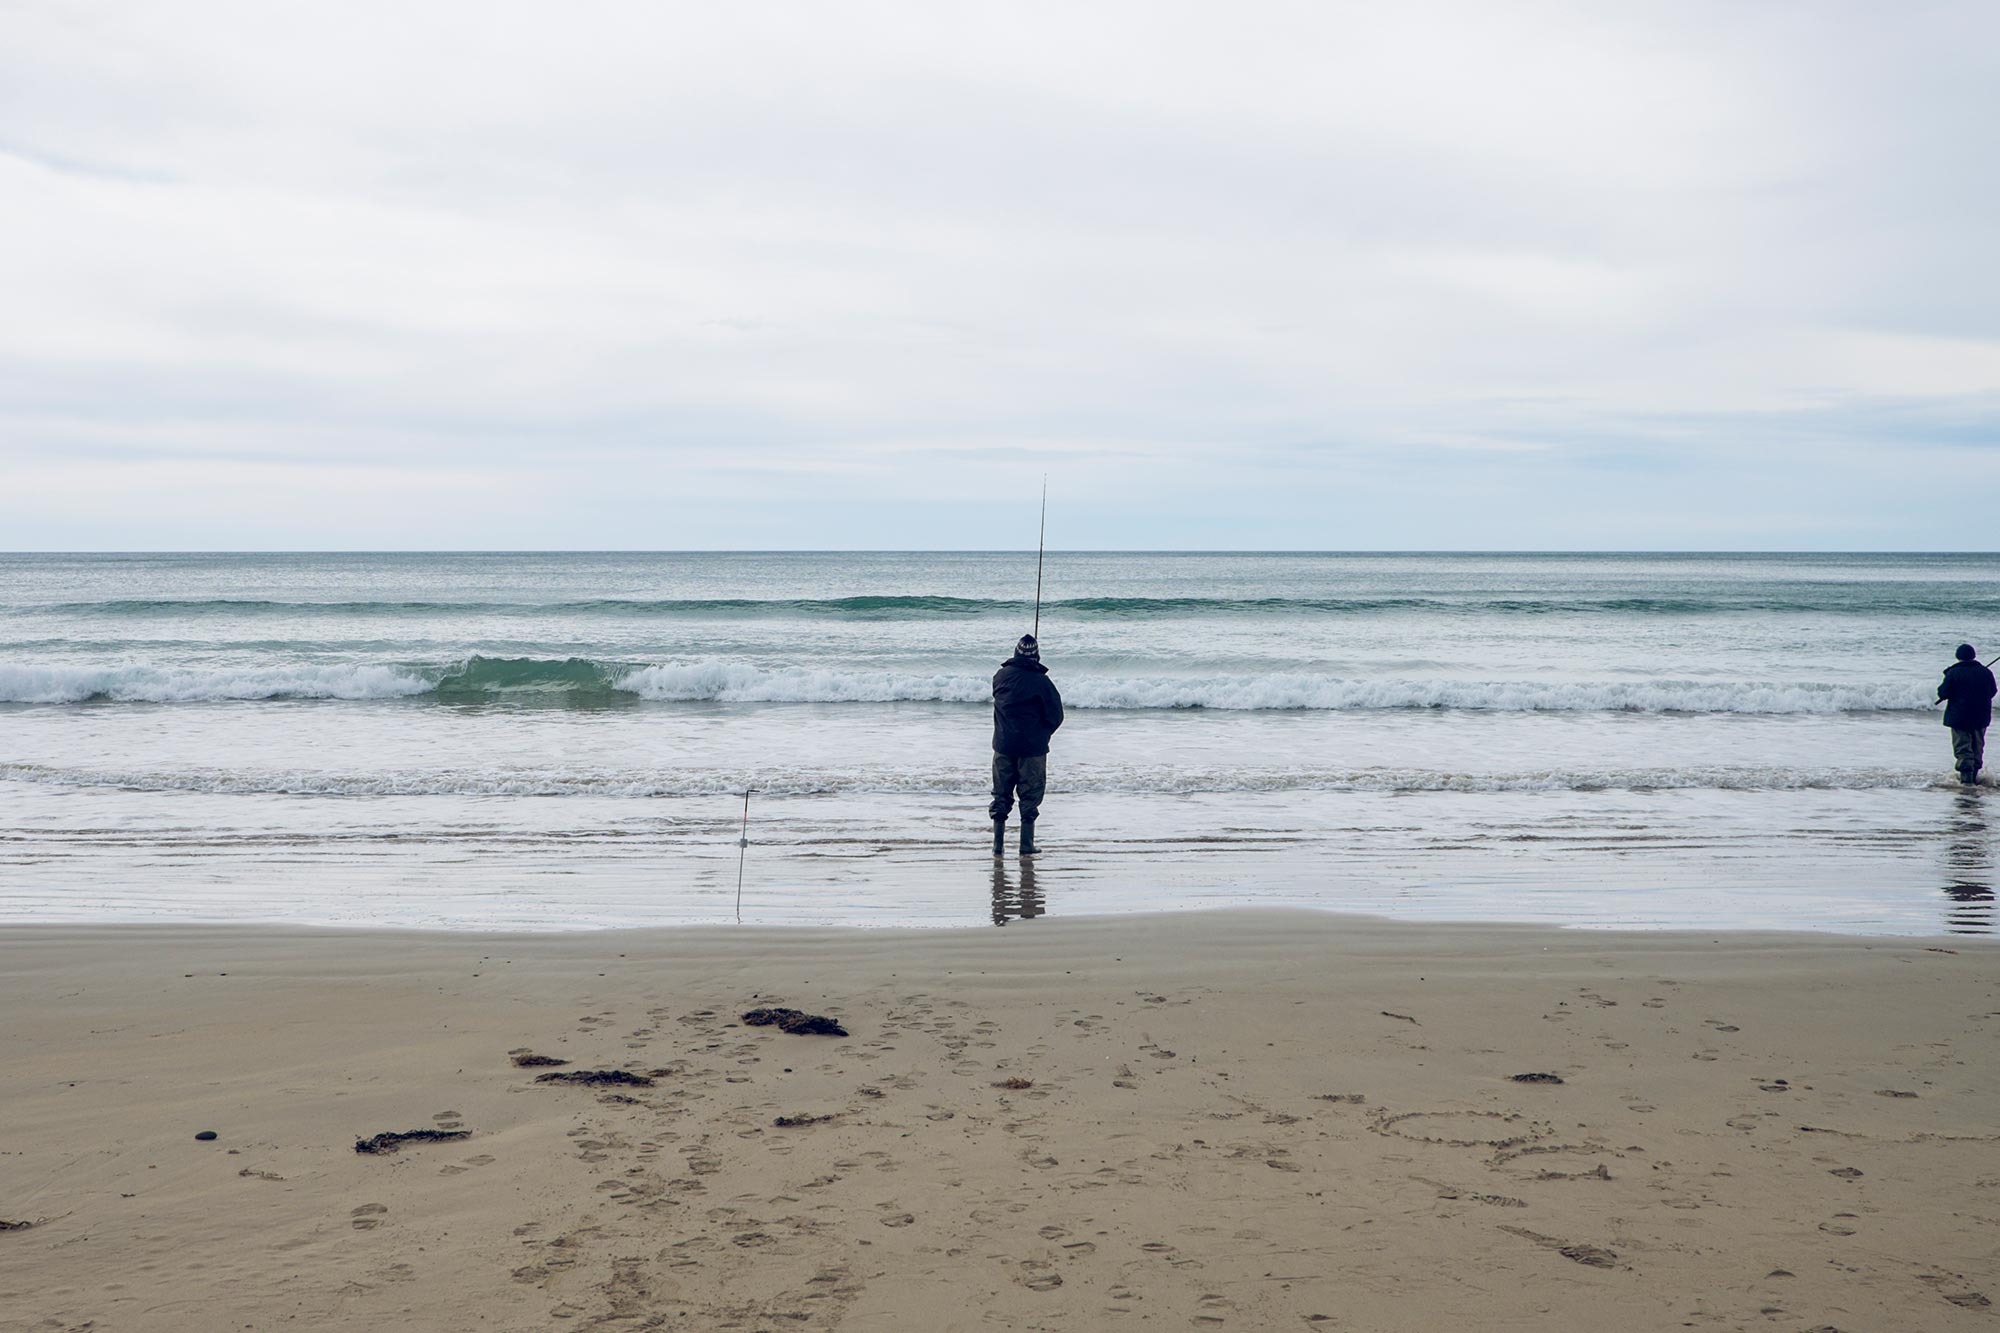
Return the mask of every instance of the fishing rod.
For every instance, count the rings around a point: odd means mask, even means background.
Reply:
[[[1035,603],[1033,636],[1039,638],[1039,613],[1042,597],[1044,556],[1045,552],[1047,493],[1047,479],[1045,473],[1042,493],[1040,530],[1038,536],[1037,582]]]

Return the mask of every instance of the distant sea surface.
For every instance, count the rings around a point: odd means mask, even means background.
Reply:
[[[1257,904],[1302,905],[1400,916],[1674,928],[1777,927],[1906,934],[1989,931],[2000,793],[1959,789],[1931,696],[1957,642],[2000,648],[2000,555],[1050,554],[1040,617],[1045,660],[1071,711],[1054,747],[1038,864],[989,858],[989,676],[1034,617],[1035,556],[1031,553],[0,555],[0,921],[223,920],[529,930],[736,920],[742,793],[751,790],[741,918],[774,924],[1021,925],[1024,917]]]

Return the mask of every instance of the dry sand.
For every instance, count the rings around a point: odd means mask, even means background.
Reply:
[[[1232,914],[1035,922],[979,932],[704,930],[512,937],[173,927],[13,928],[0,943],[0,1218],[34,1225],[0,1233],[0,1330],[1086,1330],[1123,1327],[1352,1330],[1780,1328],[1867,1331],[2000,1329],[2000,949],[1973,942],[1581,933],[1237,911]],[[540,1084],[508,1059],[517,1050],[656,1074],[653,1086],[610,1090]],[[774,1002],[838,1016],[851,1037],[796,1036],[736,1022],[746,1008]],[[358,1156],[358,1136],[444,1126],[470,1137]]]

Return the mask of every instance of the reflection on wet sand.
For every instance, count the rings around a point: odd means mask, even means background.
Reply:
[[[1019,862],[1018,892],[1009,875],[1010,861],[996,859],[993,866],[991,907],[993,925],[1004,926],[1011,919],[1030,919],[1043,915],[1046,909],[1043,897],[1037,887],[1034,863],[1028,859]]]
[[[1963,934],[1992,934],[1994,921],[1993,852],[1990,825],[1982,793],[1972,790],[1957,793],[1946,855],[1946,870],[1949,881],[1942,891],[1953,904],[1945,910],[1947,932]]]

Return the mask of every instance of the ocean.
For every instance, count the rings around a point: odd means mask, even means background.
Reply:
[[[1031,553],[0,555],[0,922],[188,920],[534,930],[737,921],[800,925],[1010,925],[1056,916],[1268,904],[1424,918],[1687,929],[1781,928],[1894,934],[1989,933],[1993,923],[1993,792],[1959,788],[1931,696],[1957,642],[1989,647],[2000,624],[2000,555],[1049,553],[1040,625],[1044,659],[1070,710],[1053,750],[1038,862],[989,857],[989,678],[1034,617]]]

